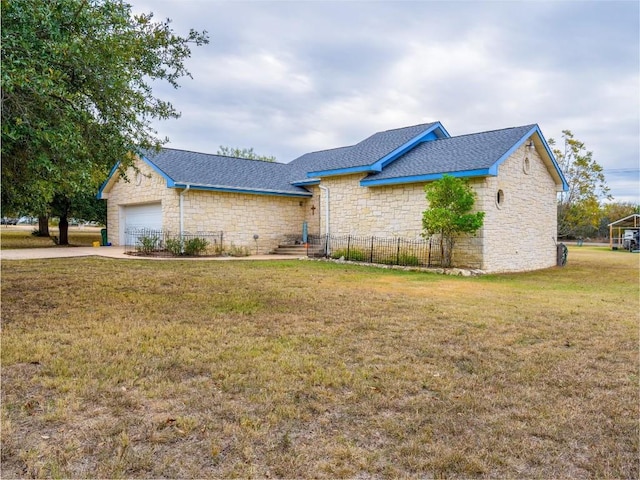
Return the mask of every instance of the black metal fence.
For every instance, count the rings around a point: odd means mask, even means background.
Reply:
[[[435,247],[436,243],[430,239],[423,239],[389,238],[370,236],[340,235],[310,235],[307,242],[308,256],[322,256],[337,259],[370,263],[407,266],[437,266],[441,264],[439,249]]]
[[[125,253],[159,256],[176,256],[185,255],[189,256],[206,255],[220,255],[224,251],[223,242],[223,232],[192,232],[174,233],[167,231],[144,228],[126,228],[125,233]]]

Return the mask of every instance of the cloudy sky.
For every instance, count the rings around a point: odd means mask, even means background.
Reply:
[[[158,85],[156,95],[171,102],[183,113],[180,119],[155,124],[160,135],[170,137],[170,147],[214,154],[220,146],[253,147],[258,154],[271,155],[285,163],[307,152],[354,144],[378,131],[440,120],[451,135],[456,135],[537,123],[546,137],[561,140],[562,130],[568,129],[592,151],[596,160],[603,166],[615,201],[640,202],[640,4],[636,1],[444,1],[272,1],[130,0],[136,12],[153,12],[157,19],[171,18],[175,32],[185,35],[190,28],[209,31],[210,44],[194,49],[187,65],[194,78],[182,80],[178,91]]]

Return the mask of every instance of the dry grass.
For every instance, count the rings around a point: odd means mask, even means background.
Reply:
[[[52,238],[40,237],[33,236],[31,232],[37,229],[37,226],[4,226],[0,227],[0,248],[5,249],[28,248],[46,248],[55,246]],[[93,227],[69,227],[69,243],[73,246],[91,246],[93,241],[101,241],[100,229]],[[50,236],[60,236],[57,227],[50,227]]]
[[[639,280],[638,255],[592,248],[572,249],[567,268],[512,275],[458,278],[316,262],[160,262],[89,259],[2,262],[2,478],[31,477],[117,478],[292,477],[383,477],[638,478],[638,343]]]

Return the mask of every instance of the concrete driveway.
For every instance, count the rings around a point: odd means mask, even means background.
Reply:
[[[119,259],[138,260],[162,260],[166,261],[185,260],[202,261],[206,260],[217,261],[244,260],[289,260],[299,258],[294,256],[280,255],[255,255],[243,257],[144,257],[129,255],[125,254],[123,247],[54,247],[50,248],[12,249],[0,250],[0,260],[19,260],[40,259],[84,257],[95,256]]]

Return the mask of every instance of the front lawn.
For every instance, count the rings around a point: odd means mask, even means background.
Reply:
[[[464,278],[319,262],[202,262],[93,259],[2,261],[2,477],[155,478],[281,477],[492,478],[638,478],[639,255],[586,247],[571,249],[568,266],[531,273]]]
[[[37,225],[28,227],[20,226],[0,226],[0,248],[3,249],[41,248],[56,247],[52,238],[42,237],[33,236],[31,232],[37,229]],[[94,241],[101,241],[100,229],[95,227],[69,227],[69,242],[71,246],[91,246]],[[51,237],[55,236],[59,237],[58,227],[50,227],[50,233]]]

